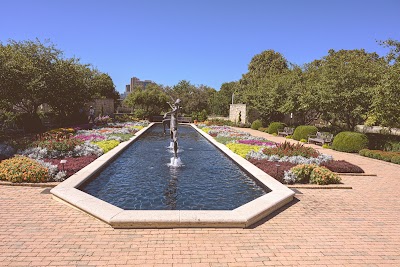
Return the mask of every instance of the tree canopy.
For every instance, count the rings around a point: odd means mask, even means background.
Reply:
[[[55,45],[49,41],[42,42],[37,39],[33,41],[17,41],[11,40],[6,44],[0,43],[0,93],[2,96],[0,103],[0,108],[4,110],[18,110],[30,114],[36,114],[38,106],[45,103],[50,105],[55,114],[64,118],[68,117],[81,108],[83,104],[94,98],[101,98],[105,97],[117,100],[119,95],[116,91],[112,80],[110,76],[95,69],[90,65],[80,63],[80,60],[76,58],[65,58],[61,50],[57,49]]]

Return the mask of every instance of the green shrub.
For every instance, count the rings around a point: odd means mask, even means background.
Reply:
[[[342,132],[338,134],[334,138],[333,142],[332,147],[335,150],[345,152],[357,152],[357,153],[361,150],[365,148],[367,148],[368,142],[367,136],[365,134],[353,132]]]
[[[363,156],[367,156],[367,154],[369,151],[369,149],[361,149],[359,152],[360,155]]]
[[[391,158],[391,162],[396,164],[400,164],[400,155],[396,156],[394,156]]]
[[[192,112],[191,116],[192,118],[192,120],[196,120],[200,122],[203,122],[207,120],[208,116],[207,112],[204,108],[201,112]]]
[[[286,125],[285,123],[277,122],[272,122],[268,127],[268,133],[271,134],[275,133],[277,134],[279,130],[283,130]]]
[[[277,133],[274,133],[271,135],[276,136],[277,136]]]
[[[250,145],[234,143],[228,143],[226,146],[235,153],[239,155],[244,158],[246,157],[246,156],[251,150],[258,151],[260,150],[260,146],[254,145]]]
[[[296,176],[296,182],[301,183],[309,183],[310,180],[310,176],[313,170],[318,167],[317,165],[313,164],[301,164],[291,168],[291,170]]]
[[[289,139],[293,139],[293,136],[292,135],[288,135],[284,138]]]
[[[323,143],[322,148],[329,149],[332,147],[328,144],[324,144]]]
[[[313,184],[323,185],[330,184],[335,184],[340,183],[341,179],[340,176],[334,173],[328,169],[322,166],[321,167],[317,167],[312,170],[310,177],[310,183]]]
[[[251,129],[257,130],[262,127],[262,123],[260,119],[259,121],[258,119],[254,121],[253,122],[251,125]]]
[[[114,140],[104,140],[106,141],[93,142],[94,144],[98,146],[102,149],[104,153],[106,153],[117,146],[118,146],[119,142],[120,141]]]
[[[293,139],[300,141],[301,139],[305,139],[307,140],[309,135],[314,135],[318,131],[317,127],[313,126],[309,126],[304,125],[296,127],[296,128],[293,135]]]
[[[307,140],[305,139],[301,139],[300,142],[305,143],[307,143]]]
[[[1,161],[0,164],[0,180],[6,180],[14,183],[27,182],[44,182],[49,181],[50,177],[48,169],[46,168],[36,161],[27,157],[23,156],[15,156],[15,157]]]
[[[400,142],[396,141],[389,141],[387,142],[386,142],[385,146],[385,150],[388,151],[396,152],[400,152]]]
[[[268,128],[262,127],[257,130],[264,132],[268,132]]]

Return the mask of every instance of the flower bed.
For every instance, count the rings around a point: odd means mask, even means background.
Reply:
[[[359,167],[360,166],[355,165],[343,160],[332,160],[334,161],[330,161],[322,163],[321,166],[323,166],[332,171],[338,173],[364,173],[364,170]]]
[[[63,170],[66,172],[66,176],[68,177],[72,175],[86,166],[92,162],[98,157],[94,155],[89,155],[91,156],[84,156],[76,158],[71,157],[65,158],[66,162],[64,165],[60,163],[61,159],[45,159],[44,161],[52,164],[57,166],[59,170]]]
[[[12,158],[4,160],[0,163],[0,180],[3,180],[15,183],[26,182],[46,182],[50,180],[50,177],[48,169],[40,164],[40,163],[34,160],[27,157],[21,156],[17,156]]]
[[[334,161],[332,156],[320,153],[311,147],[307,147],[302,144],[292,144],[288,142],[278,144],[262,138],[252,136],[247,133],[241,132],[226,126],[205,126],[199,125],[199,127],[212,136],[219,142],[224,144],[235,153],[247,159],[252,163],[279,181],[285,183],[314,183],[318,184],[339,183],[341,178],[335,173],[348,173],[350,172],[359,173],[365,172],[357,166],[345,161]],[[300,169],[306,166],[311,166],[307,178],[298,178],[298,172],[290,170],[300,165]]]
[[[7,179],[13,182],[33,182],[62,181],[91,162],[104,153],[106,153],[120,143],[128,140],[138,131],[149,124],[145,121],[139,122],[110,123],[101,127],[97,127],[94,129],[89,129],[85,126],[72,128],[62,128],[54,129],[39,135],[10,142],[10,144],[0,144],[0,159],[11,158],[7,161],[1,161],[3,175],[1,179]],[[68,160],[63,167],[60,163],[61,158]],[[13,157],[15,151],[13,144],[18,148],[17,155]],[[106,117],[103,122],[110,121]],[[23,168],[16,168],[21,165]]]

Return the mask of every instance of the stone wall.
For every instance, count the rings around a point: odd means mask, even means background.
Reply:
[[[115,110],[114,107],[114,100],[112,99],[94,99],[94,100],[85,104],[84,109],[85,113],[88,114],[90,106],[94,106],[93,107],[95,110],[95,115],[96,117],[100,115],[102,111],[104,116],[106,115],[111,116],[113,115]]]
[[[240,123],[246,123],[247,119],[246,108],[246,104],[230,104],[229,120],[233,122]],[[239,114],[240,112],[241,121],[239,121]]]

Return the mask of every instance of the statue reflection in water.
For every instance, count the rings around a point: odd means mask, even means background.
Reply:
[[[164,191],[165,200],[166,202],[166,206],[171,210],[176,210],[177,206],[177,190],[178,182],[177,171],[179,171],[175,168],[171,168],[170,171],[171,178],[170,179],[167,186]]]

